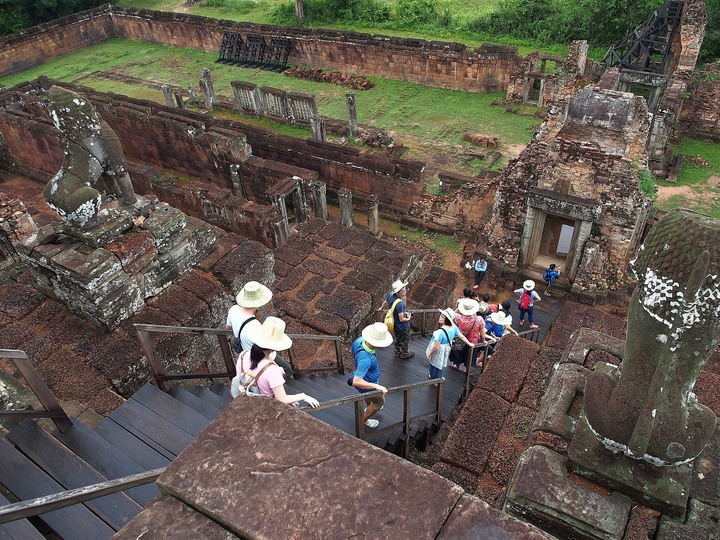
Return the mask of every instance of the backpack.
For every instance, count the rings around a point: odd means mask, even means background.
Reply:
[[[543,279],[545,282],[549,282],[551,278],[551,269],[549,268],[545,270],[543,274]]]
[[[525,310],[529,309],[532,297],[532,293],[528,293],[528,292],[523,290],[520,297],[519,304],[519,308],[523,310]]]
[[[398,298],[393,303],[391,307],[386,314],[384,319],[384,323],[387,327],[390,332],[393,332],[394,328],[394,312],[397,305],[402,299]]]
[[[231,382],[230,392],[232,397],[237,399],[240,395],[255,396],[261,396],[261,394],[257,383],[260,377],[269,366],[274,364],[274,361],[265,365],[256,376],[246,372],[242,371],[233,378]]]
[[[257,320],[255,316],[251,316],[243,322],[238,332],[238,336],[232,340],[231,344],[232,348],[236,353],[240,353],[243,351],[243,347],[242,343],[241,336],[242,331],[246,324],[253,320]]]

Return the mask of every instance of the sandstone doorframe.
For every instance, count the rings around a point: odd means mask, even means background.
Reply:
[[[302,224],[308,220],[308,213],[306,197],[303,187],[303,182],[301,178],[297,176],[293,176],[285,179],[272,186],[267,190],[266,194],[272,201],[277,211],[282,217],[282,226],[287,237],[289,237],[290,229],[286,198],[291,197],[292,204],[294,211],[297,224]]]
[[[530,265],[538,253],[547,215],[553,215],[574,221],[574,231],[565,265],[565,274],[572,281],[576,276],[584,246],[590,236],[592,225],[599,220],[601,212],[601,205],[596,201],[559,193],[554,191],[538,188],[529,188],[526,200],[526,213],[521,242],[519,257],[519,268]]]

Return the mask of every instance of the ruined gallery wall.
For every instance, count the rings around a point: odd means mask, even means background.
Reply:
[[[248,34],[263,35],[267,41],[275,36],[289,38],[293,41],[288,63],[326,69],[333,69],[414,82],[430,86],[480,92],[503,91],[508,83],[510,73],[520,58],[515,48],[486,44],[476,49],[468,49],[464,44],[389,37],[346,32],[219,21],[203,17],[172,13],[113,8],[113,17],[116,35],[124,38],[198,49],[213,52],[218,51],[224,31],[239,32],[244,41]]]
[[[326,69],[347,70],[364,74],[409,81],[431,86],[478,92],[505,91],[512,69],[521,60],[515,48],[485,44],[479,48],[468,48],[461,43],[438,42],[345,32],[238,23],[182,14],[120,8],[106,6],[77,14],[0,39],[0,76],[11,74],[37,65],[63,54],[116,37],[214,52],[218,51],[223,33],[227,31],[239,32],[245,40],[248,34],[263,35],[267,41],[273,37],[284,37],[293,40],[288,63]]]
[[[720,61],[704,66],[703,71],[697,72],[691,88],[691,96],[684,103],[680,119],[680,129],[690,137],[718,142],[720,142]]]
[[[111,18],[106,7],[75,14],[5,36],[0,37],[0,76],[10,75],[31,68],[68,53],[80,50],[113,37],[115,32]]]

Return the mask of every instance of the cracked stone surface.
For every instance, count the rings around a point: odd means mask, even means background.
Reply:
[[[233,401],[157,479],[161,490],[212,516],[214,520],[240,536],[258,538],[335,538],[366,537],[435,538],[463,492],[461,488],[439,476],[345,434],[299,411],[272,399],[244,398]]]

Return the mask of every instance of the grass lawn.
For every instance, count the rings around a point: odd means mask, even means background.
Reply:
[[[678,207],[685,207],[715,218],[720,220],[720,144],[685,138],[675,153],[683,153],[683,163],[677,182],[657,181],[659,187],[657,206],[662,210],[671,210]]]
[[[431,155],[442,154],[450,170],[471,174],[478,164],[464,158],[463,149],[477,149],[462,140],[465,133],[477,133],[498,137],[500,152],[516,156],[518,148],[527,144],[540,120],[533,115],[537,107],[520,107],[519,113],[507,113],[504,107],[491,105],[492,101],[503,100],[504,94],[480,94],[432,88],[412,83],[371,77],[376,86],[372,90],[355,92],[359,123],[387,130],[408,149],[404,157],[428,161]],[[232,100],[231,80],[240,80],[287,90],[315,94],[321,115],[338,119],[347,119],[345,96],[348,89],[330,84],[299,80],[276,73],[215,63],[218,54],[118,39],[109,41],[63,57],[23,73],[0,79],[0,84],[9,86],[44,75],[65,82],[73,82],[96,89],[165,103],[159,86],[164,83],[186,88],[189,82],[197,88],[202,69],[210,66],[216,92],[227,100]],[[310,131],[252,120],[283,133],[306,137]],[[128,76],[147,82],[137,85],[118,82],[102,76],[103,71]],[[506,157],[494,167],[505,165]]]

